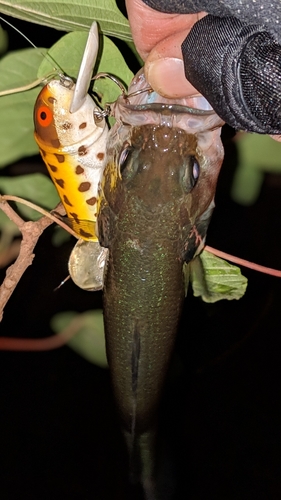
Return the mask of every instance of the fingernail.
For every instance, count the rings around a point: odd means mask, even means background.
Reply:
[[[185,97],[190,91],[190,86],[185,77],[183,60],[176,58],[162,58],[147,63],[145,66],[145,74],[148,82],[156,92],[165,97],[171,97],[175,98],[180,97]]]

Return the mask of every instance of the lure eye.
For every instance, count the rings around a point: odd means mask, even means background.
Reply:
[[[53,119],[53,115],[50,109],[46,106],[42,106],[38,109],[37,114],[37,121],[39,125],[43,127],[47,127],[51,124]]]
[[[183,188],[187,193],[191,191],[195,186],[198,180],[200,173],[200,166],[198,161],[196,157],[194,156],[190,156],[187,161],[182,172],[183,173],[182,178],[182,184]]]

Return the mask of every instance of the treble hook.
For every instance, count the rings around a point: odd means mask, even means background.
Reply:
[[[118,86],[121,91],[122,98],[127,102],[129,103],[130,98],[145,92],[151,93],[154,90],[150,86],[143,89],[138,90],[129,94],[128,95],[125,87],[119,79],[113,75],[105,72],[100,72],[92,78],[92,80],[96,80],[102,78],[107,78],[111,80]],[[102,111],[97,110],[95,111],[95,115],[98,119],[102,119],[110,115],[111,110],[111,106],[115,101],[111,103],[106,103],[105,109]]]
[[[126,89],[119,79],[112,75],[108,73],[104,72],[100,72],[92,78],[92,80],[96,80],[102,78],[107,78],[112,80],[120,89],[123,97],[126,95]]]

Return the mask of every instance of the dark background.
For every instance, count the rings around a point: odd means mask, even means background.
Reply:
[[[165,478],[176,475],[172,481],[176,490],[173,498],[196,500],[281,500],[280,451],[280,393],[281,375],[280,362],[281,346],[280,335],[281,281],[243,268],[243,273],[249,280],[247,294],[239,301],[222,301],[213,305],[205,304],[189,295],[186,302],[173,361],[160,414],[160,432],[174,462],[165,472]],[[79,499],[88,500],[126,499],[127,460],[112,397],[108,372],[90,364],[67,347],[43,353],[0,352],[0,500],[26,499],[33,500]],[[226,154],[216,197],[217,206],[208,234],[208,244],[225,251],[262,264],[281,269],[280,247],[281,177],[267,174],[258,202],[251,208],[240,207],[229,199],[229,189],[236,162],[236,151],[231,139],[234,132],[227,128],[223,132]],[[69,281],[57,291],[52,291],[67,275],[67,262],[74,240],[56,249],[51,244],[52,228],[48,228],[38,242],[34,263],[26,272],[6,308],[1,328],[2,336],[38,338],[52,335],[48,322],[55,313],[68,310],[83,311],[101,306],[101,294],[82,292]],[[12,21],[39,46],[50,46],[62,33],[14,20]],[[39,158],[2,169],[1,175],[42,171],[42,163]],[[27,45],[18,34],[10,32],[11,48]],[[1,270],[1,282],[6,270]]]

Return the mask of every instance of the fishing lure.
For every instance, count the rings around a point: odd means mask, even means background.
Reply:
[[[76,83],[69,77],[61,75],[59,80],[52,80],[44,86],[37,98],[34,109],[35,139],[39,147],[40,152],[64,206],[69,223],[79,239],[70,257],[69,264],[70,275],[76,284],[85,289],[96,290],[102,288],[103,270],[107,252],[99,245],[96,230],[98,185],[105,165],[106,158],[105,153],[108,128],[105,119],[93,100],[87,92],[96,60],[98,49],[98,38],[97,23],[92,23]]]

